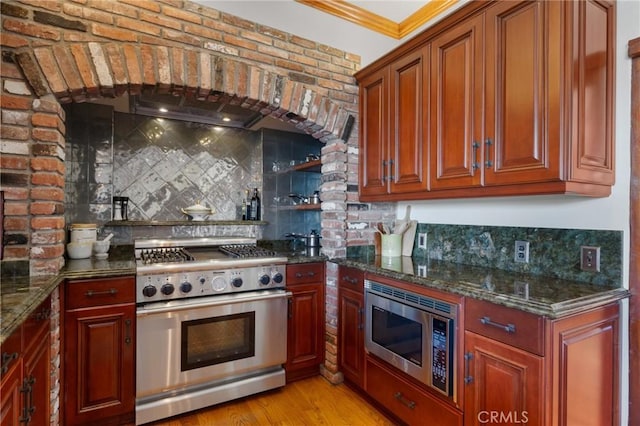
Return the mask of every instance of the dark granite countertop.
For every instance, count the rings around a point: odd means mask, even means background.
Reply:
[[[135,275],[135,263],[132,249],[119,250],[118,247],[113,247],[108,258],[103,260],[93,258],[77,260],[69,260],[57,276],[31,276],[3,277],[0,289],[0,344],[28,317],[28,315],[42,303],[58,285],[67,279],[79,279],[131,275]]]
[[[335,263],[356,268],[382,276],[460,295],[488,301],[501,305],[552,318],[558,318],[591,308],[629,297],[629,291],[621,287],[612,287],[526,274],[515,273],[497,269],[490,269],[474,266],[407,257],[393,258],[385,258],[378,256],[364,256],[330,260]]]

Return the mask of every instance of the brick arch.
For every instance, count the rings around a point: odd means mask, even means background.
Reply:
[[[192,49],[144,44],[83,42],[39,47],[17,52],[15,56],[29,83],[38,97],[53,95],[62,103],[81,102],[100,97],[117,97],[125,93],[138,94],[145,90],[152,90],[156,93],[192,96],[196,98],[216,100],[222,97],[230,98],[232,103],[290,123],[321,140],[340,138],[346,125],[349,114],[342,106],[325,95],[326,91],[313,84],[314,78],[296,74],[297,79],[277,73],[271,69],[202,51]]]

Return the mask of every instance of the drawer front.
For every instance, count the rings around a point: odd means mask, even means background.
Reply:
[[[465,329],[527,351],[533,353],[544,356],[544,318],[537,315],[498,305],[489,302],[472,299],[467,299],[465,303]]]
[[[66,286],[66,310],[81,308],[116,304],[131,303],[135,303],[135,281],[134,277],[119,277],[117,278],[96,279],[88,280],[67,281]]]
[[[341,266],[339,269],[339,289],[348,289],[360,293],[364,293],[364,272],[355,268]]]
[[[462,414],[451,406],[397,376],[381,364],[368,357],[366,369],[366,390],[369,395],[405,423],[413,425],[432,425],[447,426],[462,425]]]
[[[324,263],[320,262],[316,262],[312,263],[306,263],[291,265],[287,265],[286,273],[287,285],[292,285],[306,283],[313,283],[324,282]]]

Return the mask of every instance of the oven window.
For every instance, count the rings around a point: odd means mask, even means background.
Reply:
[[[376,306],[372,306],[372,340],[379,345],[391,351],[405,359],[419,366],[422,366],[422,325],[419,323]]]
[[[181,353],[181,372],[197,368],[213,365],[255,356],[255,312],[243,313],[182,322]]]

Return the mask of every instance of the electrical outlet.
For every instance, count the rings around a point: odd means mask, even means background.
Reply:
[[[419,278],[420,277],[427,277],[427,266],[425,265],[418,265],[417,270]]]
[[[427,234],[425,233],[418,233],[418,248],[423,249],[427,249]]]
[[[585,271],[598,272],[600,271],[600,247],[590,246],[581,246],[581,251],[580,260],[581,270]]]
[[[518,263],[529,263],[529,241],[515,241],[515,252],[514,261]]]

